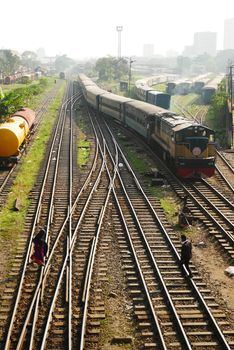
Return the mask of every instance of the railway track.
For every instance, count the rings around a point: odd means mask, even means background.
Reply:
[[[221,152],[217,151],[216,164],[216,168],[215,179],[216,177],[219,183],[219,189],[223,189],[221,190],[226,193],[230,198],[233,198],[234,190],[234,170],[230,163],[227,160],[222,154]],[[213,178],[210,179],[211,183],[214,183]]]
[[[209,106],[205,105],[200,105],[202,106],[196,105],[196,106],[195,110],[192,112],[177,102],[173,102],[173,104],[180,114],[186,118],[191,118],[196,122],[200,124],[204,124],[206,115],[209,109]]]
[[[191,348],[211,346],[215,348],[229,347],[209,309],[203,297],[200,292],[202,291],[206,297],[207,290],[201,290],[205,286],[199,280],[200,290],[192,280],[184,280],[178,268],[179,256],[176,247],[178,247],[178,238],[174,236],[174,245],[162,222],[159,218],[132,171],[121,151],[118,160],[123,166],[118,174],[113,191],[115,197],[117,213],[115,215],[116,225],[119,229],[119,235],[121,239],[121,250],[125,243],[124,261],[126,260],[127,270],[130,282],[131,291],[136,315],[142,327],[142,335],[145,340],[143,348],[168,348],[172,347],[185,348]],[[199,324],[199,320],[208,318],[213,319],[214,331],[205,329],[207,322]],[[218,315],[217,319],[221,320],[224,314],[219,312],[213,303],[214,308],[213,313]],[[186,282],[192,287],[190,291],[182,284]],[[184,293],[190,295],[185,303]],[[213,340],[219,333],[221,338]],[[132,252],[131,258],[128,251]],[[174,300],[179,301],[178,305]]]
[[[38,186],[41,190],[37,189],[32,193],[32,205],[27,217],[26,228],[31,231],[28,241],[28,247],[25,253],[23,250],[23,240],[27,241],[26,236],[22,237],[22,245],[20,245],[21,257],[24,256],[24,261],[21,267],[20,260],[20,254],[16,255],[17,260],[16,262],[18,273],[21,271],[21,278],[18,285],[18,292],[15,300],[13,293],[12,284],[7,284],[6,289],[4,294],[6,297],[5,303],[1,305],[4,312],[3,321],[8,322],[8,316],[13,306],[12,314],[10,322],[9,331],[6,338],[6,348],[16,348],[17,335],[27,312],[26,305],[30,304],[33,293],[41,278],[41,272],[36,272],[31,269],[28,264],[31,248],[33,235],[38,225],[47,226],[47,234],[49,232],[54,213],[54,205],[55,198],[53,197],[56,185],[63,189],[63,191],[57,191],[56,201],[60,201],[59,215],[56,221],[53,233],[49,236],[51,244],[56,239],[55,235],[57,234],[56,230],[59,224],[59,218],[61,224],[61,219],[65,214],[69,205],[67,201],[64,204],[64,198],[66,179],[70,177],[63,173],[69,169],[67,162],[70,157],[64,156],[63,163],[59,170],[54,157],[60,153],[64,152],[61,148],[60,136],[57,134],[65,123],[66,119],[66,113],[61,110],[60,117],[55,131],[53,140],[50,146],[51,150],[48,153],[48,162],[43,165],[38,181]],[[65,136],[71,140],[70,134]],[[66,141],[63,147],[67,148]],[[60,176],[60,184],[57,183]],[[37,303],[40,301],[37,297]],[[66,129],[69,130],[68,126]]]
[[[193,265],[193,279],[188,278],[186,269],[180,269],[180,244],[179,239],[168,223],[158,201],[149,192],[145,193],[115,139],[98,116],[91,115],[96,143],[92,166],[87,167],[82,181],[78,182],[79,176],[75,162],[76,148],[72,141],[75,133],[72,127],[72,117],[75,104],[80,97],[74,94],[71,89],[66,97],[48,154],[38,182],[32,194],[33,202],[27,225],[32,228],[23,265],[20,269],[22,273],[21,280],[18,284],[19,291],[15,299],[12,285],[8,284],[1,327],[5,349],[96,349],[100,348],[100,335],[103,331],[102,322],[114,317],[108,307],[111,296],[105,292],[111,285],[111,277],[116,276],[113,285],[119,284],[117,271],[110,271],[117,265],[122,271],[121,283],[124,299],[112,294],[112,298],[128,301],[131,308],[123,313],[128,321],[129,329],[118,336],[112,338],[112,342],[125,342],[138,349],[234,349],[234,338],[225,315],[217,304]],[[49,248],[49,254],[45,266],[38,271],[28,265],[33,234],[38,226],[46,226]],[[177,183],[176,186],[180,196],[189,190]],[[10,312],[11,318],[6,318]]]
[[[221,191],[217,189],[217,184],[214,186],[212,179],[192,182],[193,181],[184,181],[182,182],[177,179],[153,152],[149,150],[153,158],[156,160],[158,168],[179,198],[183,199],[186,194],[189,198],[188,207],[194,219],[200,221],[209,232],[211,236],[217,239],[217,241],[227,254],[229,261],[233,261],[234,256],[233,233],[233,196],[229,191],[229,196],[222,195]]]
[[[36,118],[35,123],[25,146],[22,150],[22,157],[26,150],[26,147],[30,147],[30,145],[33,141],[36,136],[36,132],[49,105],[56,95],[57,92],[61,84],[58,83],[46,97],[42,103],[42,104],[36,112]],[[0,170],[0,209],[5,202],[8,194],[17,174],[17,168],[18,170],[17,164],[15,164],[9,169],[3,170]]]
[[[220,245],[228,255],[231,263],[233,262],[234,256],[234,238],[233,234],[234,230],[233,214],[234,204],[228,200],[219,192],[207,182],[205,180],[203,181],[192,184],[184,185],[189,194],[191,202],[189,200],[188,206],[193,216],[206,226],[212,236],[216,238]],[[196,204],[196,207],[193,205]]]
[[[95,195],[98,187],[103,187],[103,180],[107,193],[110,192],[109,181],[102,173],[105,167],[104,156],[101,163],[96,153],[94,164],[84,185],[73,204],[70,197],[76,192],[67,185],[61,183],[67,178],[71,178],[66,172],[72,167],[66,164],[68,157],[62,152],[68,152],[67,142],[73,138],[69,135],[63,141],[61,136],[55,132],[50,153],[48,156],[49,162],[46,169],[41,173],[46,174],[39,183],[40,190],[39,195],[40,203],[36,210],[34,225],[39,222],[40,226],[47,225],[47,235],[50,230],[48,238],[50,249],[50,254],[45,268],[35,274],[26,264],[29,257],[30,249],[27,251],[19,289],[5,344],[5,349],[34,348],[45,348],[47,342],[52,339],[52,348],[71,346],[73,333],[77,330],[72,328],[71,318],[73,317],[72,308],[80,308],[72,303],[75,297],[71,291],[80,287],[76,284],[81,282],[77,275],[82,266],[78,264],[78,272],[71,274],[73,261],[82,260],[85,268],[85,245],[88,253],[89,247],[89,235],[93,236],[96,230],[96,224],[103,206],[101,198],[105,198],[105,193],[98,192],[95,200]],[[64,130],[64,134],[70,130],[69,126],[62,127],[66,121],[67,109],[62,113],[63,121],[58,122],[57,131]],[[75,256],[72,253],[76,243],[78,239],[78,251]],[[66,323],[63,330],[61,323],[56,322],[56,317]],[[61,315],[64,302],[64,294],[68,303],[63,308],[63,314]],[[69,203],[63,198],[68,196],[68,191],[70,195]],[[48,337],[48,332],[52,332],[53,338]],[[49,286],[44,294],[45,284]],[[82,222],[82,231],[79,235],[79,231]],[[56,197],[52,196],[56,189]],[[50,321],[53,317],[53,327]],[[61,162],[54,162],[60,158]],[[29,244],[29,249],[32,239],[32,235]],[[32,195],[36,195],[36,189]],[[64,338],[63,332],[67,333]],[[19,309],[24,311],[19,313]],[[92,220],[92,211],[94,216]]]

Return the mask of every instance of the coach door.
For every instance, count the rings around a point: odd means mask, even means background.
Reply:
[[[153,135],[154,129],[154,117],[152,116],[148,116],[148,118],[146,118],[146,122],[147,134],[147,142],[149,145],[151,138],[152,133]]]

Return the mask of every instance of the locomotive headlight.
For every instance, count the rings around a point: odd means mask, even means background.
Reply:
[[[192,151],[192,154],[195,156],[199,156],[201,153],[201,149],[198,147],[194,147]]]

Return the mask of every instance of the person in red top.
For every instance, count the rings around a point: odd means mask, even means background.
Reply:
[[[184,270],[183,265],[184,265],[187,270],[189,274],[189,277],[192,277],[192,273],[189,266],[189,263],[192,257],[192,244],[190,240],[183,234],[181,236],[182,247],[181,245],[181,255],[180,266],[182,269],[184,275],[186,275]]]
[[[45,240],[46,236],[46,231],[43,229],[42,228],[34,238],[33,240],[34,246],[34,251],[31,257],[31,260],[39,265],[44,265],[44,259],[47,253],[48,247],[48,246]]]

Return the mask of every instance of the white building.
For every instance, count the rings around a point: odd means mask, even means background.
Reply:
[[[234,18],[229,18],[224,21],[224,50],[233,49],[234,49]]]

